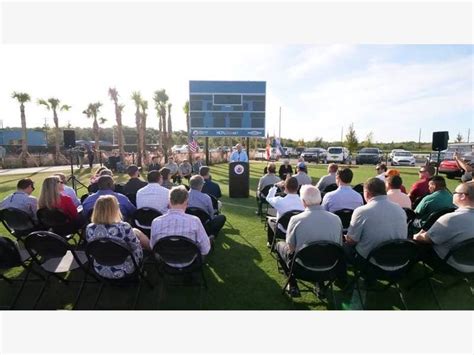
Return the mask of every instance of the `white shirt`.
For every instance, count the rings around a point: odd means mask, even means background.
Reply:
[[[81,205],[81,203],[76,194],[76,193],[73,188],[66,185],[64,185],[64,189],[63,194],[71,198],[76,208]]]
[[[277,211],[276,216],[277,220],[285,213],[292,210],[299,210],[303,211],[304,207],[303,203],[300,198],[297,194],[288,194],[284,197],[279,196],[275,197],[276,192],[278,187],[273,186],[270,190],[268,194],[266,199],[270,205],[272,205]]]
[[[386,172],[384,172],[380,174],[375,177],[379,179],[382,181],[385,181],[385,176]]]
[[[136,197],[137,208],[147,207],[156,209],[163,214],[168,211],[169,195],[169,190],[157,183],[149,183],[148,185],[138,190]]]

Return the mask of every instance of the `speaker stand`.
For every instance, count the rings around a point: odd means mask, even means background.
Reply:
[[[86,186],[80,181],[76,178],[74,174],[73,161],[73,149],[69,149],[70,161],[71,176],[68,178],[67,183],[71,182],[72,187],[77,195],[77,191],[79,187],[76,186],[79,185],[87,189],[87,186]]]

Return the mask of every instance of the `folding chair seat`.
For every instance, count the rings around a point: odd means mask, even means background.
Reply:
[[[21,210],[14,208],[8,208],[6,209],[0,210],[0,218],[4,226],[11,235],[20,240],[26,236],[30,233],[39,229],[40,228],[27,213]]]
[[[361,301],[362,306],[365,310],[365,306],[361,294],[359,283],[360,278],[363,278],[370,283],[380,280],[388,281],[387,285],[381,289],[366,287],[366,297],[369,291],[383,291],[388,290],[393,284],[398,292],[403,305],[407,309],[405,300],[398,284],[400,280],[404,278],[407,274],[418,261],[418,250],[415,242],[408,239],[395,239],[387,241],[381,243],[369,253],[368,258],[355,264],[355,278],[354,282]]]
[[[77,250],[74,246],[70,245],[64,237],[54,233],[46,231],[37,231],[28,235],[24,240],[25,247],[31,257],[34,264],[39,267],[40,272],[45,276],[45,281],[41,290],[33,306],[35,309],[41,298],[49,283],[50,278],[53,277],[67,285],[72,281],[65,278],[68,273],[75,270],[81,269],[84,276],[75,300],[73,304],[73,309],[77,305],[87,278],[88,273],[86,265],[87,263],[87,258],[84,252]]]
[[[85,253],[88,260],[90,269],[101,283],[93,308],[95,309],[102,293],[104,286],[130,285],[137,285],[137,289],[132,308],[135,309],[139,296],[141,288],[141,281],[144,280],[151,289],[155,288],[146,276],[143,268],[144,264],[143,261],[139,262],[134,256],[132,252],[124,245],[114,240],[105,238],[95,240],[87,243]],[[118,267],[126,262],[131,260],[133,264],[134,269],[133,273],[124,276],[120,278],[112,278],[106,277],[96,271],[94,265],[98,264],[104,266],[111,267],[115,266]]]
[[[65,213],[58,209],[41,208],[37,212],[37,216],[40,223],[44,228],[44,229],[59,235],[63,237],[71,238],[74,234],[78,233],[78,229],[75,222],[70,219]]]
[[[274,251],[274,247],[277,239],[285,239],[286,237],[286,231],[288,227],[289,222],[291,218],[292,217],[302,212],[301,210],[290,210],[292,211],[288,211],[282,215],[280,217],[276,222],[273,241],[270,250],[272,252]]]
[[[151,226],[154,219],[162,215],[160,212],[152,208],[147,207],[143,207],[136,210],[132,217],[132,225],[140,230],[144,233],[149,237],[151,232]]]
[[[346,273],[346,264],[344,258],[344,252],[341,246],[336,243],[328,241],[314,241],[316,242],[307,243],[294,253],[289,266],[290,271],[287,280],[282,290],[283,294],[292,277],[297,280],[315,283],[323,283],[327,282],[326,286],[330,287],[335,308],[336,302],[333,289],[333,283],[338,278],[344,277]],[[300,282],[308,289],[313,291],[314,287],[308,285],[303,282]]]
[[[335,211],[334,214],[335,214],[340,218],[343,228],[343,232],[344,234],[347,233],[348,228],[349,228],[352,215],[353,214],[353,210],[349,209],[340,209],[342,210]]]
[[[210,234],[210,224],[211,218],[207,212],[200,208],[194,207],[187,207],[185,213],[192,215],[193,215],[199,218],[205,230],[208,235]]]
[[[18,249],[17,245],[13,241],[8,238],[0,236],[0,278],[12,286],[14,282],[21,282],[20,287],[13,299],[11,305],[6,309],[13,309],[20,295],[23,290],[25,285],[28,280],[29,275],[32,270],[30,266],[31,257],[25,249]],[[16,278],[12,278],[5,275],[6,272],[17,267],[22,267],[26,273],[24,277]],[[38,276],[42,276],[35,273]]]

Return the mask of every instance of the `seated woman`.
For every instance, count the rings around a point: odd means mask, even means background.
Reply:
[[[170,169],[164,167],[159,170],[159,171],[162,177],[162,181],[161,186],[166,187],[164,188],[170,189],[173,187],[173,183],[170,180]]]
[[[43,182],[40,195],[38,202],[38,208],[58,209],[68,216],[75,225],[80,226],[80,216],[71,198],[63,194],[64,188],[64,184],[58,176],[52,176],[46,178]]]
[[[89,242],[99,239],[110,239],[118,242],[129,249],[138,264],[143,260],[143,249],[150,250],[149,241],[145,234],[137,229],[131,227],[127,222],[123,222],[117,198],[111,195],[105,195],[98,198],[95,203],[91,220],[93,221],[87,226],[86,233],[86,241]],[[107,266],[94,263],[94,270],[100,275],[107,278],[122,278],[135,271],[133,262],[130,258],[122,264],[115,266]]]

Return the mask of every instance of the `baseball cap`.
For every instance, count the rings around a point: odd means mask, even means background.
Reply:
[[[141,169],[137,166],[135,165],[131,165],[127,167],[127,174],[134,174]]]
[[[400,175],[400,174],[399,170],[395,169],[388,169],[385,173],[385,175],[386,177],[391,176],[395,176]]]
[[[303,169],[307,167],[306,166],[304,162],[300,162],[297,164],[297,168],[299,169]]]

